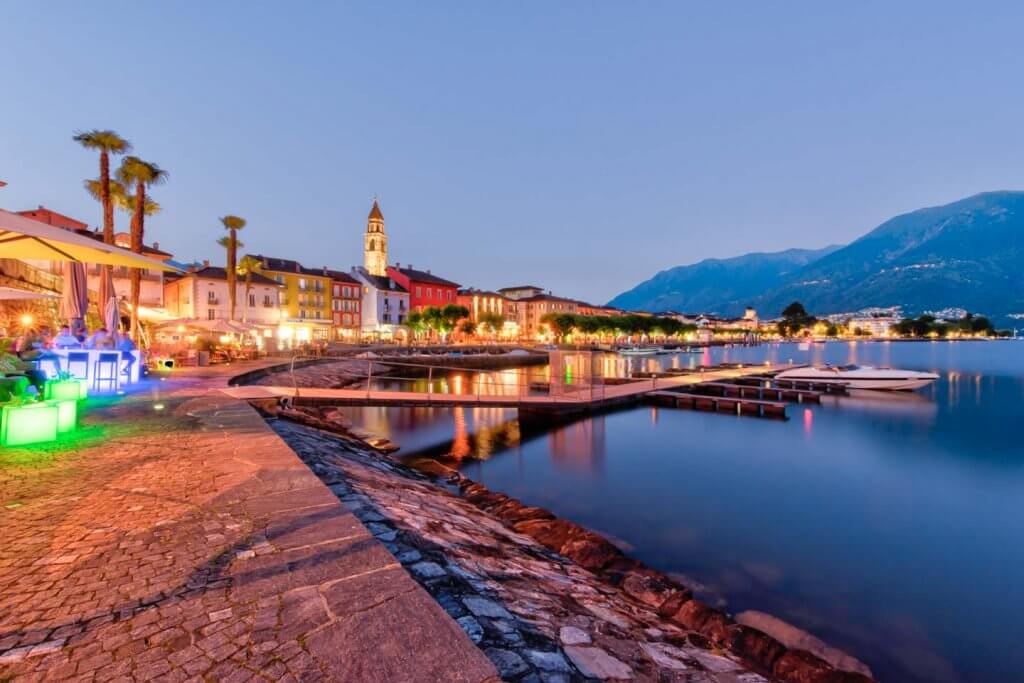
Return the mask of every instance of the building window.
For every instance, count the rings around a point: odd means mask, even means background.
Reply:
[[[432,297],[432,291],[430,287],[426,288],[426,298],[429,299]]]
[[[420,286],[417,286],[415,289],[417,298],[421,298],[422,296],[422,290]]]
[[[249,298],[249,303],[247,304],[251,307],[255,307],[256,303],[256,298],[255,294],[250,294],[248,298]]]
[[[302,290],[306,290],[307,288],[307,282],[305,278],[300,278],[299,281],[299,289]]]
[[[263,305],[266,307],[271,307],[272,303],[271,302],[271,296],[269,295],[265,295],[263,299]]]
[[[216,310],[211,308],[209,309],[208,310],[208,320],[214,320],[216,317]]]
[[[211,290],[209,291],[208,292],[208,303],[215,304],[217,303],[216,291]]]

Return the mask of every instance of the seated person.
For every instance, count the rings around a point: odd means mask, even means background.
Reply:
[[[101,350],[113,350],[115,347],[114,340],[109,334],[107,328],[100,328],[92,335],[87,344],[87,348]]]
[[[77,348],[81,348],[81,343],[78,338],[71,334],[70,328],[67,324],[60,328],[60,333],[53,339],[53,348],[60,349]]]
[[[38,349],[29,348],[15,355],[0,348],[0,371],[4,376],[4,380],[13,380],[13,382],[4,381],[3,388],[5,392],[14,395],[23,393],[28,384],[34,385],[41,399],[44,394],[45,384],[47,379],[46,374],[34,367],[33,362],[41,353]],[[29,337],[35,332],[30,330]]]
[[[136,360],[135,355],[128,352],[136,350],[136,346],[131,338],[128,334],[117,335],[116,350],[122,351],[122,360],[124,364],[122,374],[130,376],[132,367]]]

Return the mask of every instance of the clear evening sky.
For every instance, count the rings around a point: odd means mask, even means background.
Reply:
[[[709,257],[849,241],[894,214],[982,191],[1024,187],[1024,51],[1021,47],[1024,6],[1019,3],[406,2],[323,3],[307,2],[20,2],[0,1],[0,180],[0,207],[15,210],[44,205],[98,225],[101,211],[80,186],[83,178],[96,176],[96,157],[71,141],[74,129],[113,128],[133,142],[139,155],[170,170],[170,182],[152,192],[166,210],[147,222],[147,236],[183,260],[204,257],[223,263],[218,216],[232,212],[247,217],[246,250],[344,269],[362,261],[362,233],[372,198],[378,192],[391,238],[391,260],[423,267],[472,287],[538,284],[562,294],[602,302],[661,269]]]

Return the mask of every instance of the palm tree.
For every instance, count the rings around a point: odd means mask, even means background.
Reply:
[[[229,320],[234,320],[236,301],[237,263],[237,231],[243,229],[246,225],[246,219],[233,215],[228,215],[220,218],[223,228],[229,231],[230,241],[228,248],[226,268],[229,294]]]
[[[90,131],[76,131],[73,139],[87,149],[98,150],[100,154],[99,161],[98,198],[102,205],[103,211],[103,228],[104,242],[108,244],[114,244],[114,219],[113,215],[114,203],[112,199],[109,154],[123,154],[131,150],[131,143],[120,137],[116,132],[109,130],[92,130]]]
[[[146,188],[166,181],[168,175],[166,171],[154,163],[145,161],[135,156],[128,156],[123,159],[117,174],[118,179],[127,187],[134,186],[134,201],[131,206],[132,211],[131,228],[131,250],[141,254],[143,250],[145,209],[147,204]],[[138,312],[141,273],[139,269],[131,269],[131,313],[130,334],[138,342],[138,327],[139,323]]]
[[[243,275],[245,279],[245,287],[243,307],[243,322],[247,322],[248,300],[252,284],[252,278],[253,274],[258,274],[262,268],[262,261],[254,256],[246,255],[239,262],[237,268],[238,274]],[[239,243],[238,247],[243,246]]]

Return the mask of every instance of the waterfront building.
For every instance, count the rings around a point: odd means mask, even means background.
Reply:
[[[160,317],[159,312],[153,311],[164,307],[164,286],[166,277],[164,271],[153,269],[146,269],[141,272],[139,304],[143,318],[154,316]],[[20,215],[50,225],[102,242],[103,238],[102,232],[97,230],[89,230],[86,223],[39,205],[37,209],[15,212]],[[112,279],[115,291],[121,300],[127,301],[130,295],[130,269],[123,266],[112,267]],[[87,288],[93,292],[98,292],[101,266],[94,264],[87,264]],[[143,255],[165,262],[172,258],[172,254],[161,250],[155,241],[152,245],[143,245]],[[31,265],[57,275],[63,275],[63,261],[26,261]],[[127,249],[131,247],[130,234],[121,232],[115,234],[114,239],[117,246]]]
[[[327,270],[326,273],[332,278],[331,293],[331,304],[332,320],[334,331],[334,339],[349,341],[358,339],[361,333],[361,317],[362,287],[361,283],[348,273],[334,270]]]
[[[387,275],[388,251],[387,236],[385,231],[383,214],[375,197],[368,218],[366,232],[364,236],[364,270],[370,275],[382,277]]]
[[[387,268],[387,276],[400,285],[409,295],[410,310],[422,310],[427,307],[435,307],[442,308],[447,305],[456,303],[459,284],[452,281],[433,275],[430,270],[423,271],[414,269],[411,265],[403,266],[396,264]]]
[[[518,323],[510,313],[508,308],[510,301],[497,292],[480,290],[472,288],[458,290],[456,300],[457,304],[464,307],[470,311],[469,320],[479,324],[481,315],[488,314],[500,315],[504,317],[505,321],[502,329],[497,332],[500,337],[513,338],[519,336],[519,328]]]
[[[365,267],[357,267],[352,270],[351,276],[359,282],[362,289],[361,298],[361,337],[376,340],[387,340],[406,337],[406,331],[404,325],[410,309],[410,300],[409,293],[391,277],[371,274]]]
[[[226,268],[211,266],[207,260],[200,268],[190,267],[185,273],[168,275],[164,287],[165,311],[173,318],[182,318],[202,320],[228,320],[230,313],[229,291]],[[236,284],[236,306],[235,319],[250,323],[276,326],[280,322],[279,293],[284,286],[263,275],[253,273],[250,277],[250,286],[247,293],[245,278],[239,278]]]
[[[584,316],[615,316],[624,315],[623,310],[605,306],[595,305],[585,302],[577,301],[577,314]]]
[[[892,326],[900,322],[900,319],[892,317],[851,317],[845,321],[846,326],[848,333],[854,334],[858,329],[863,334],[867,334],[877,337],[882,337],[889,336]]]
[[[326,268],[308,268],[293,260],[257,255],[252,255],[261,262],[261,273],[282,286],[280,291],[279,312],[284,335],[293,334],[295,340],[301,342],[330,340],[333,319],[331,297],[333,278],[326,273]]]
[[[543,338],[547,333],[547,328],[539,321],[543,316],[552,313],[561,313],[574,314],[578,313],[578,303],[574,300],[543,293],[527,297],[509,300],[507,304],[508,315],[517,324],[520,336],[527,339],[536,339]]]

